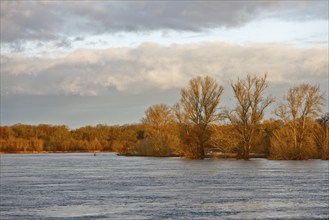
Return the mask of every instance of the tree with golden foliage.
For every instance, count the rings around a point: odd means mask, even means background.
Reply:
[[[230,121],[235,127],[239,135],[240,142],[238,147],[240,156],[245,159],[249,159],[249,154],[256,136],[256,131],[259,127],[260,123],[264,116],[264,111],[270,104],[274,102],[274,98],[270,96],[264,97],[265,90],[268,88],[267,75],[266,73],[263,77],[260,77],[247,75],[246,79],[238,79],[237,82],[230,84],[234,92],[234,95],[237,101],[237,106],[231,111],[226,111],[226,115]]]
[[[325,115],[315,121],[317,121],[314,131],[314,134],[316,141],[317,146],[320,153],[321,159],[328,160],[329,160],[329,113],[326,113]]]
[[[182,149],[184,156],[193,159],[205,159],[205,147],[209,146],[210,134],[210,129],[209,124],[219,121],[218,107],[223,90],[223,87],[218,85],[214,78],[207,76],[203,77],[199,76],[190,80],[188,86],[182,89],[180,102],[175,106],[175,110],[177,118],[183,130],[183,139],[186,145],[182,145],[183,149]]]
[[[157,104],[149,107],[145,112],[145,117],[143,117],[141,121],[145,126],[145,139],[140,141],[134,148],[136,154],[146,155],[151,156],[171,156],[178,147],[179,143],[177,124],[171,108],[167,105],[163,104]]]
[[[313,157],[314,152],[316,152],[314,137],[312,133],[314,128],[314,120],[322,111],[322,107],[324,99],[324,93],[321,93],[319,86],[313,86],[309,84],[302,84],[289,89],[287,96],[284,97],[284,101],[278,105],[275,111],[276,115],[286,124],[282,128],[275,133],[275,141],[272,147],[272,157],[279,157],[274,154],[277,154],[276,148],[284,146],[288,149],[282,149],[281,152],[292,152],[290,156],[285,155],[282,159],[305,159]]]

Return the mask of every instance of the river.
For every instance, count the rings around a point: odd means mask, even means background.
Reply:
[[[262,159],[252,159],[248,161],[231,159],[225,160],[207,159],[203,161],[195,161],[178,158],[122,157],[109,153],[99,153],[96,157],[89,153],[68,154],[6,154],[0,155],[1,171],[0,213],[1,220],[10,219],[143,219],[329,219],[329,162],[319,160],[297,161],[277,161]]]

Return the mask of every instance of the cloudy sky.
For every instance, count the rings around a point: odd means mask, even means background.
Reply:
[[[329,8],[328,1],[52,1],[11,1],[1,0],[1,125],[11,125],[17,123],[37,124],[41,123],[64,124],[74,128],[86,125],[137,123],[148,106],[161,103],[172,105],[179,100],[180,90],[192,78],[197,75],[209,75],[217,79],[218,83],[225,87],[221,105],[229,107],[235,105],[229,83],[248,74],[261,75],[267,72],[270,83],[269,93],[280,99],[290,87],[303,83],[319,84],[322,91],[328,94],[328,12]],[[271,117],[270,109],[266,115]],[[327,103],[324,111],[328,111]]]

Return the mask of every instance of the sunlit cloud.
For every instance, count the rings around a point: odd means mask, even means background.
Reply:
[[[119,91],[130,93],[140,93],[152,89],[162,89],[179,88],[185,85],[189,79],[196,75],[210,75],[217,78],[220,83],[225,83],[247,74],[262,74],[268,72],[271,83],[284,83],[293,84],[305,81],[321,82],[327,80],[328,68],[328,53],[327,49],[297,48],[279,45],[259,44],[253,44],[241,46],[219,42],[209,42],[211,43],[188,44],[179,44],[168,46],[163,46],[152,43],[147,43],[135,48],[113,48],[101,50],[78,50],[64,57],[52,58],[41,58],[18,56],[1,56],[2,76],[1,93],[44,94],[58,94],[97,95],[110,88],[114,88]]]

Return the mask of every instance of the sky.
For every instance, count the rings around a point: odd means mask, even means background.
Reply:
[[[324,111],[328,113],[328,71],[329,5],[328,1],[163,1],[14,1],[1,0],[1,109],[0,117],[1,125],[26,124],[62,124],[72,128],[88,125],[106,124],[110,125],[138,123],[149,106],[162,103],[172,105],[179,101],[181,88],[187,86],[189,80],[198,75],[208,75],[216,79],[219,84],[225,86],[220,107],[234,108],[235,102],[230,84],[239,78],[243,78],[248,74],[260,76],[267,72],[270,85],[267,91],[279,102],[291,87],[304,83],[317,84],[326,95]],[[275,104],[266,112],[266,117],[272,117]]]

